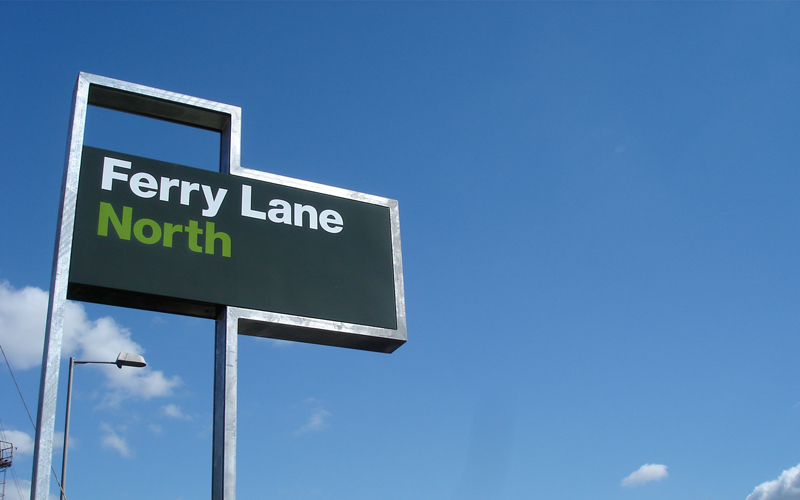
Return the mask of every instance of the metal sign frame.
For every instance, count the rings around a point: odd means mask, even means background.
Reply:
[[[214,400],[212,462],[212,500],[235,500],[236,472],[236,433],[238,334],[243,334],[386,352],[392,352],[406,341],[406,324],[398,208],[397,201],[241,167],[241,108],[159,89],[81,72],[78,77],[73,100],[52,271],[40,386],[31,491],[31,500],[48,500],[58,383],[76,205],[87,108],[91,105],[214,131],[221,133],[220,172],[384,206],[390,211],[397,330],[226,306],[219,307],[216,314]]]

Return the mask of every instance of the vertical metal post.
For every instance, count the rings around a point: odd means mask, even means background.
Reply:
[[[67,392],[66,411],[64,437],[62,460],[61,485],[61,500],[66,500],[65,491],[65,484],[67,461],[69,431],[71,404],[71,398],[74,362],[74,357],[70,357]]]
[[[215,331],[215,358],[212,469],[212,500],[236,500],[236,461],[237,405],[238,341],[238,318],[231,307],[221,307],[216,318]],[[219,173],[230,174],[240,168],[240,157],[241,121],[240,110],[232,108],[230,118],[221,132]]]
[[[229,308],[223,307],[216,320],[215,346],[214,406],[213,421],[212,500],[235,500],[236,486],[236,434],[238,347],[238,320]]]
[[[49,492],[50,472],[52,461],[52,441],[54,430],[61,351],[67,295],[68,274],[71,255],[75,207],[77,197],[78,179],[88,97],[89,83],[82,75],[78,79],[74,94],[62,189],[61,203],[57,228],[46,325],[40,383],[31,486],[31,500],[47,500]]]

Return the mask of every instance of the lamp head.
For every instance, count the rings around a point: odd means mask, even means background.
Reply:
[[[146,363],[143,357],[139,355],[126,352],[120,352],[117,359],[115,363],[120,370],[123,366],[138,367],[145,367]]]

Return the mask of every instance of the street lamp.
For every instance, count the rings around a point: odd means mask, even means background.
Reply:
[[[125,352],[120,352],[116,361],[85,361],[75,360],[74,357],[70,357],[67,394],[66,413],[62,462],[61,485],[61,500],[66,500],[65,491],[65,483],[67,460],[68,441],[70,417],[73,368],[75,364],[115,364],[120,370],[123,366],[136,367],[138,368],[147,366],[143,356]]]

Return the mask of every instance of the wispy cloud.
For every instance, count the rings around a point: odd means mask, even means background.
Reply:
[[[297,436],[312,432],[319,432],[329,427],[328,420],[332,415],[326,410],[322,406],[318,401],[312,398],[307,398],[304,402],[305,406],[310,408],[310,414],[305,424],[295,431],[295,436]]]
[[[112,427],[105,423],[101,423],[100,428],[104,434],[102,441],[102,446],[106,448],[110,448],[115,450],[120,453],[121,456],[125,458],[130,458],[134,455],[129,447],[126,439],[118,435]]]
[[[0,283],[0,340],[12,366],[19,369],[27,369],[41,364],[46,311],[48,297],[46,293],[38,288],[32,287],[16,290],[5,281]],[[67,315],[72,316],[74,305],[69,305]]]
[[[64,440],[64,431],[55,431],[53,437],[53,449],[62,449]],[[72,435],[69,438],[68,446],[71,451],[74,448],[79,445],[79,439]]]
[[[800,464],[782,472],[780,476],[774,480],[765,482],[757,486],[752,493],[748,496],[746,500],[796,500],[800,499]]]
[[[12,366],[19,369],[38,367],[41,363],[48,297],[48,292],[35,287],[14,288],[7,282],[0,282],[0,340]],[[64,356],[74,355],[84,360],[113,361],[121,350],[142,355],[145,349],[131,339],[131,332],[117,323],[110,317],[104,317],[93,321],[89,319],[83,306],[73,302],[67,302],[62,350]],[[94,369],[101,369],[106,376],[106,385],[110,390],[105,399],[106,405],[115,405],[125,397],[149,398],[170,395],[173,389],[182,383],[178,376],[166,377],[163,372],[148,368],[138,369],[125,368],[121,370],[107,366],[93,366]]]
[[[621,486],[626,487],[632,487],[641,485],[653,481],[657,481],[662,479],[668,477],[667,466],[662,464],[645,464],[622,480]]]
[[[191,420],[192,418],[191,416],[184,413],[180,407],[174,404],[168,404],[161,407],[161,413],[166,416],[171,418]]]

